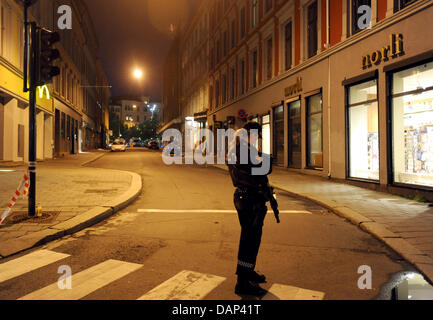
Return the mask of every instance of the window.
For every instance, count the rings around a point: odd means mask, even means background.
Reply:
[[[62,111],[61,116],[61,138],[65,138],[66,120],[65,115]]]
[[[240,95],[243,95],[245,92],[246,69],[246,65],[245,60],[241,60],[240,64],[240,68],[239,75],[240,76],[239,83],[239,89]]]
[[[210,110],[214,109],[213,108],[213,86],[210,86],[209,91],[209,102]]]
[[[258,15],[259,9],[258,4],[258,0],[252,0],[251,17],[251,28],[253,28],[257,26],[258,20]]]
[[[394,182],[415,185],[433,187],[433,61],[416,67],[397,72],[392,75],[392,118],[393,174]]]
[[[221,47],[220,44],[220,40],[218,40],[216,46],[216,64],[218,65],[220,61],[220,51]]]
[[[302,135],[301,126],[301,100],[298,100],[288,103],[288,114],[289,118],[288,125],[288,150],[289,154],[288,159],[288,163],[289,167],[296,168],[300,169],[302,165],[301,140],[301,133]]]
[[[291,68],[292,64],[292,22],[290,22],[286,24],[285,29],[285,57],[285,70],[289,70]]]
[[[212,48],[210,51],[210,70],[213,70],[214,66],[214,50],[216,49]]]
[[[240,39],[243,39],[245,37],[246,33],[246,11],[245,7],[243,7],[240,12]]]
[[[273,140],[274,144],[273,153],[275,163],[282,165],[284,164],[284,105],[273,108],[273,135],[274,139]]]
[[[231,68],[230,71],[230,98],[232,101],[235,97],[235,68]]]
[[[220,90],[219,80],[217,80],[215,86],[215,107],[218,108],[219,106]]]
[[[273,0],[265,0],[265,5],[264,10],[265,8],[265,14],[269,12],[273,7]]]
[[[252,88],[256,88],[258,83],[258,54],[257,49],[252,52],[251,57],[252,72],[251,73],[251,86]]]
[[[348,168],[348,173],[349,177],[373,180],[379,180],[379,144],[378,121],[377,79],[348,87],[347,91],[348,95],[348,139],[349,143],[348,150],[349,159]]]
[[[227,101],[227,76],[224,74],[222,77],[222,104],[225,104]]]
[[[231,49],[233,49],[235,47],[236,43],[236,22],[234,19],[231,24]]]
[[[228,43],[228,36],[227,31],[224,31],[223,36],[223,56],[225,57],[227,55]]]
[[[66,136],[67,140],[70,140],[71,126],[71,119],[69,115],[67,115],[67,123]]]
[[[307,167],[312,168],[323,168],[323,159],[322,136],[322,98],[321,93],[310,97],[306,98],[307,108]]]
[[[62,96],[65,97],[66,95],[66,68],[67,67],[63,66],[62,71]]]
[[[267,40],[266,41],[266,74],[265,72],[267,81],[268,80],[272,79],[273,53],[273,41],[272,37]]]
[[[318,46],[318,23],[317,19],[318,19],[317,1],[315,1],[310,5],[308,6],[307,15],[307,42],[308,54],[308,58],[310,58],[317,54]]]
[[[271,141],[270,122],[270,116],[269,114],[262,116],[262,152],[266,154],[271,154]]]
[[[352,13],[351,17],[352,21],[352,34],[355,34],[363,29],[360,28],[359,20],[361,19],[362,22],[365,23],[365,21],[362,21],[361,17],[365,14],[364,11],[361,11],[361,15],[358,11],[359,7],[363,6],[365,5],[370,7],[371,9],[371,0],[353,0],[351,1],[352,7]]]
[[[417,1],[415,0],[394,0],[394,13],[412,4],[413,3]]]

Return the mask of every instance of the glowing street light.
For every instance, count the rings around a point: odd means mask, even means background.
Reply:
[[[137,69],[134,71],[134,77],[138,79],[141,79],[143,75],[143,72],[141,70]]]

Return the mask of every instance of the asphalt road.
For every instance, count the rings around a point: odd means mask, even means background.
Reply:
[[[227,173],[217,168],[182,165],[166,166],[162,163],[160,152],[146,150],[129,150],[125,153],[110,153],[89,166],[132,171],[142,175],[143,189],[141,196],[131,205],[104,222],[75,234],[45,245],[42,249],[65,254],[55,262],[0,283],[0,299],[16,299],[24,296],[40,298],[40,289],[56,283],[61,275],[58,267],[66,264],[77,278],[72,280],[72,287],[77,286],[82,291],[73,299],[136,299],[150,292],[146,297],[182,298],[191,295],[198,299],[225,300],[249,299],[234,294],[236,260],[240,229],[233,203],[233,187]],[[411,268],[397,255],[377,240],[350,223],[313,203],[278,192],[278,199],[281,211],[281,224],[276,224],[272,213],[266,217],[261,248],[256,269],[266,274],[269,282],[262,286],[267,289],[279,287],[279,294],[268,294],[263,299],[283,299],[289,293],[302,288],[299,293],[327,299],[376,299],[383,285],[389,281],[392,275]],[[358,267],[368,265],[372,272],[372,288],[361,290],[358,286]],[[19,264],[18,258],[41,249],[41,247],[3,261]],[[116,269],[105,264],[112,258],[122,265]],[[55,298],[61,298],[65,290],[54,288]],[[89,269],[99,265],[100,269]],[[172,296],[176,292],[181,296]]]

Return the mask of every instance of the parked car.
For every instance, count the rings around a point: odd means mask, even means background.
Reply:
[[[140,141],[141,143],[140,139],[136,138],[132,138],[134,139],[131,139],[130,144],[132,147],[139,147],[140,145]]]
[[[155,150],[159,150],[159,145],[157,141],[150,141],[148,145],[149,149]]]
[[[112,152],[119,151],[125,152],[127,147],[125,143],[121,141],[116,141],[115,143],[114,141],[111,147],[111,150]]]

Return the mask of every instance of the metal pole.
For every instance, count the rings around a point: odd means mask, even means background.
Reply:
[[[36,133],[36,83],[36,54],[37,46],[36,27],[37,29],[36,23],[32,22],[31,24],[31,39],[30,62],[30,88],[29,111],[29,164],[30,186],[29,190],[28,213],[29,217],[35,217],[36,213]]]
[[[24,75],[23,73],[24,81],[24,88],[23,92],[28,92],[28,7],[27,3],[24,3]]]

